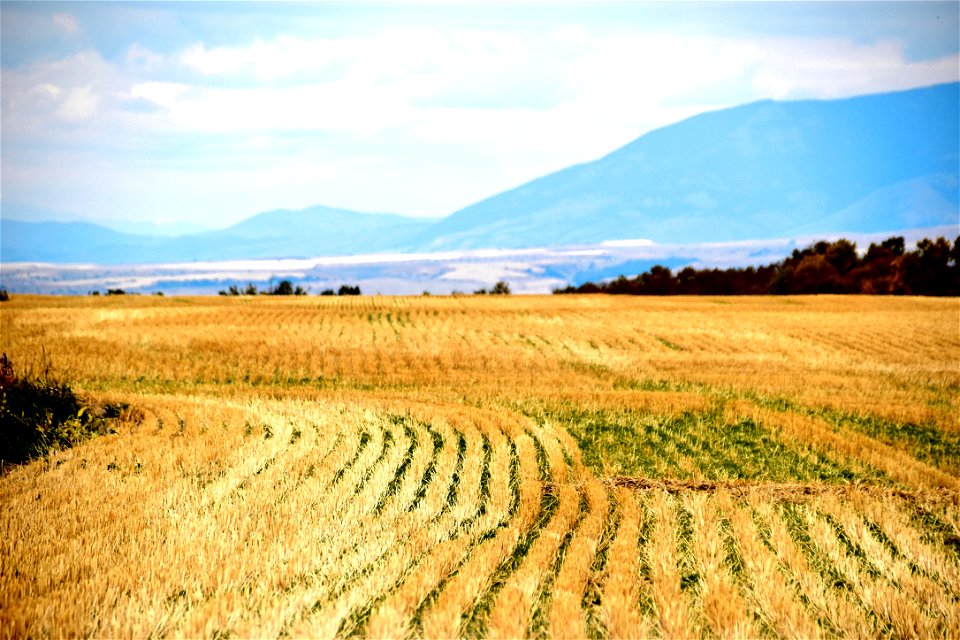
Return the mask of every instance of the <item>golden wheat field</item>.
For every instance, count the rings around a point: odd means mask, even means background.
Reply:
[[[129,404],[114,433],[11,470],[0,477],[0,634],[4,637],[372,637],[377,638],[960,637],[960,300],[842,297],[668,299],[574,296],[159,298],[155,297],[51,298],[17,296],[0,307],[2,349],[19,368],[48,362],[91,402]]]

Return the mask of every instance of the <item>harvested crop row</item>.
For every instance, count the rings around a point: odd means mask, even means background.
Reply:
[[[4,545],[0,595],[3,633],[31,636],[62,628],[97,635],[156,633],[192,635],[367,635],[375,637],[542,634],[576,638],[588,635],[587,607],[603,613],[591,623],[612,637],[702,634],[730,637],[768,632],[786,636],[914,634],[947,637],[957,632],[957,557],[931,541],[932,531],[913,520],[915,495],[905,491],[736,483],[596,481],[579,465],[569,437],[546,424],[534,425],[519,417],[462,407],[453,410],[413,405],[408,415],[341,405],[315,407],[257,401],[252,404],[154,399],[142,423],[110,441],[59,454],[52,464],[28,466],[3,478],[5,495],[12,497],[2,519],[7,541],[30,535],[34,547]],[[597,564],[600,538],[608,524],[611,491],[618,508],[604,562]],[[54,491],[68,468],[75,481],[73,492]],[[42,497],[28,505],[21,489],[29,482]],[[600,584],[596,604],[584,601],[591,584]],[[83,467],[86,458],[111,459],[117,462]],[[97,553],[76,555],[76,543],[87,545]],[[89,505],[98,499],[108,506],[100,512]],[[70,532],[61,538],[40,532]],[[834,570],[841,583],[823,574]]]
[[[914,637],[955,637],[958,631],[956,594],[942,576],[958,570],[958,560],[935,552],[925,571],[899,549],[924,549],[926,534],[904,518],[900,502],[859,495],[853,504],[863,504],[862,512],[830,493],[785,503],[759,493],[745,500],[724,492],[679,491],[674,497],[660,490],[618,489],[620,520],[609,549],[601,606],[606,631],[613,639],[657,635],[740,637],[768,633],[784,637],[850,636],[870,637],[892,633]],[[693,527],[688,546],[680,517],[685,512]]]

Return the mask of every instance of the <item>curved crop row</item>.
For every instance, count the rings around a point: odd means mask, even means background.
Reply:
[[[597,479],[584,467],[573,439],[564,430],[508,412],[390,400],[366,405],[166,398],[144,396],[145,419],[118,434],[10,473],[0,486],[0,635],[30,636],[61,632],[91,635],[294,636],[406,638],[439,637],[849,636],[955,637],[960,631],[960,560],[934,538],[956,523],[956,508],[932,509],[902,490],[817,489],[767,483],[676,483]]]

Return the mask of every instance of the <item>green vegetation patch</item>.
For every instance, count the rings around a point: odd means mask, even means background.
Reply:
[[[960,472],[960,433],[951,433],[933,424],[898,423],[878,416],[852,413],[826,408],[811,408],[802,406],[782,398],[770,398],[754,394],[750,399],[764,407],[783,412],[791,412],[821,419],[839,430],[845,428],[868,436],[882,443],[904,450],[917,459],[952,473]]]
[[[587,410],[566,405],[545,407],[528,413],[535,419],[563,427],[578,441],[585,463],[596,474],[678,479],[700,478],[710,480],[810,481],[844,483],[860,479],[889,485],[889,480],[880,472],[852,462],[840,462],[800,443],[780,440],[774,433],[746,418],[729,424],[720,411],[688,412],[678,416],[667,416],[632,410]]]
[[[8,464],[19,464],[43,456],[49,451],[69,448],[94,436],[113,433],[109,419],[120,416],[127,406],[90,406],[81,401],[66,383],[56,378],[47,367],[40,375],[18,375],[5,353],[0,359],[0,471]]]
[[[621,378],[614,381],[614,388],[654,392],[689,392],[698,393],[714,399],[718,405],[725,401],[738,398],[747,399],[762,407],[780,412],[788,412],[824,420],[838,431],[847,429],[863,434],[883,443],[905,451],[917,459],[951,473],[960,473],[960,433],[952,433],[932,423],[899,423],[876,415],[862,414],[823,407],[808,407],[786,398],[770,396],[753,392],[713,386],[695,382],[646,379],[629,379]],[[941,399],[955,390],[957,385],[946,385],[935,390]]]
[[[625,389],[639,391],[674,393],[681,392],[694,392],[719,398],[732,395],[732,392],[697,382],[687,381],[674,381],[659,379],[638,379],[618,378],[613,385],[613,389]]]

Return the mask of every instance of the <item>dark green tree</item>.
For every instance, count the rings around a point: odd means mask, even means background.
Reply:
[[[511,290],[509,284],[505,281],[501,280],[496,282],[492,289],[491,289],[490,293],[496,295],[511,295]]]
[[[292,282],[288,280],[281,280],[275,287],[270,290],[270,295],[287,296],[294,295],[294,288]]]

